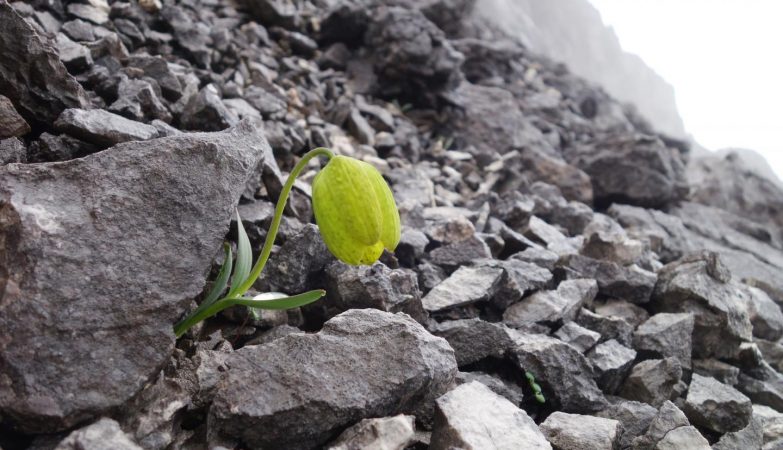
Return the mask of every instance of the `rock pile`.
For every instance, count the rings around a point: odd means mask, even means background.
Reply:
[[[780,189],[733,159],[691,160],[687,145],[659,134],[632,111],[556,63],[532,53],[482,20],[472,0],[264,0],[0,1],[0,447],[7,449],[137,448],[154,449],[247,448],[485,448],[530,449],[776,448],[783,444],[783,227]],[[292,293],[327,288],[325,300],[292,311],[266,311],[254,318],[243,309],[228,310],[175,341],[171,325],[199,301],[237,206],[255,249],[262,243],[288,170],[306,150],[320,145],[371,163],[389,180],[401,211],[404,232],[398,249],[370,267],[349,267],[330,257],[312,221],[309,184],[318,167],[315,161],[295,186],[270,264],[255,288]],[[546,400],[537,401],[530,375]]]

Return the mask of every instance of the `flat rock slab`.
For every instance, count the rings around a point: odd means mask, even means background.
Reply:
[[[65,108],[86,108],[89,103],[85,92],[77,81],[67,71],[60,59],[53,42],[33,29],[6,1],[0,0],[0,91],[11,100],[21,115],[29,122],[50,125]]]
[[[138,122],[104,110],[97,109],[93,110],[67,109],[60,116],[55,123],[55,127],[60,131],[94,144],[102,146],[109,146],[123,142],[153,139],[158,136],[158,130],[153,126]]]
[[[247,122],[226,133],[202,133],[123,144],[84,158],[66,162],[0,166],[0,414],[26,432],[55,432],[119,407],[132,397],[165,364],[174,345],[172,326],[193,298],[201,292],[212,261],[227,230],[230,216],[250,175],[268,146],[262,134]]]
[[[551,446],[534,422],[525,412],[477,381],[473,381],[459,386],[438,399],[430,449],[435,450],[446,450],[458,448],[469,449],[495,449],[499,450],[530,449],[551,450]]]
[[[209,432],[240,440],[250,448],[310,449],[321,446],[343,428],[365,418],[380,417],[413,412],[429,406],[448,389],[458,371],[453,351],[444,339],[433,336],[406,314],[393,314],[373,309],[354,309],[333,317],[318,334],[290,335],[261,346],[247,346],[232,354],[226,364],[230,369],[219,385],[209,416]]]

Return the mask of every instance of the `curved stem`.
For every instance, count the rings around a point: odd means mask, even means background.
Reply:
[[[320,147],[310,151],[303,156],[290,173],[282,189],[275,209],[275,213],[259,257],[245,281],[244,281],[226,297],[216,301],[210,305],[202,305],[195,310],[185,318],[176,324],[174,328],[175,335],[178,339],[191,327],[229,307],[236,305],[243,305],[253,307],[272,307],[274,302],[261,303],[255,300],[241,298],[252,286],[258,278],[263,270],[270,255],[281,222],[284,209],[296,178],[306,166],[311,159],[318,156],[323,156],[330,159],[335,155],[327,148]],[[312,293],[304,293],[290,298],[295,300],[299,298],[308,299],[307,295]],[[315,300],[308,300],[305,304]],[[314,299],[320,298],[322,294]],[[290,306],[282,309],[294,307]]]
[[[239,296],[243,295],[255,282],[260,275],[271,253],[273,246],[287,201],[295,180],[310,160],[315,157],[320,156],[324,156],[330,159],[335,155],[329,149],[320,147],[310,151],[303,156],[290,173],[288,178],[285,183],[279,197],[272,222],[266,236],[264,244],[260,255],[252,269],[249,276],[239,287],[236,291]]]

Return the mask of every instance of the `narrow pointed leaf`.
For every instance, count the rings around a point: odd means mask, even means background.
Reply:
[[[225,259],[212,288],[204,299],[204,301],[200,304],[205,307],[215,302],[225,290],[233,267],[233,257],[230,245],[226,242],[224,245]]]
[[[252,250],[249,239],[245,230],[241,219],[237,210],[237,233],[238,237],[237,242],[237,258],[235,271],[232,280],[229,296],[244,294],[236,291],[247,278],[250,272],[252,264]]]
[[[325,295],[327,291],[321,290],[315,290],[292,296],[285,296],[285,294],[273,293],[262,294],[251,298],[240,298],[231,300],[234,304],[247,306],[253,308],[276,310],[289,309],[303,306],[313,302],[319,299]]]

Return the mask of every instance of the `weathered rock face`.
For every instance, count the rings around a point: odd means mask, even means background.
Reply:
[[[76,80],[69,74],[59,58],[53,42],[36,31],[4,0],[0,4],[0,92],[11,100],[19,112],[29,123],[50,125],[65,108],[83,108],[89,105],[85,92]]]
[[[555,412],[539,425],[543,433],[558,449],[567,450],[575,450],[587,448],[599,450],[614,450],[618,445],[622,428],[620,422],[616,420],[584,415]]]
[[[741,430],[749,424],[752,413],[752,406],[749,399],[732,387],[721,383],[712,378],[694,374],[687,395],[684,412],[693,423],[719,433],[733,432]]]
[[[140,143],[126,143],[85,158],[64,163],[3,166],[0,170],[0,287],[0,412],[21,430],[39,432],[57,431],[118,407],[134,395],[167,360],[174,343],[172,324],[201,290],[212,259],[227,228],[231,212],[267,144],[262,135],[246,122],[226,133],[185,135]]]
[[[424,408],[445,391],[456,375],[457,367],[453,352],[444,339],[432,336],[405,314],[396,315],[372,309],[348,311],[328,321],[317,335],[291,335],[262,346],[247,347],[234,353],[226,364],[231,368],[218,388],[210,414],[209,424],[212,432],[239,439],[252,448],[313,448],[325,442],[341,428],[363,418],[379,417],[415,411]]]
[[[509,449],[519,448],[534,449],[552,449],[529,415],[479,382],[474,381],[459,386],[441,397],[437,401],[436,412],[430,448],[434,450],[446,450],[454,448],[472,448],[477,449],[486,448]]]
[[[404,450],[414,439],[415,426],[414,421],[415,417],[401,414],[393,417],[365,419],[343,432],[340,437],[329,445],[328,450],[356,450],[367,449]]]
[[[105,418],[92,424],[77,430],[69,435],[54,448],[54,450],[76,450],[83,449],[106,450],[141,450],[141,447],[134,443],[122,430],[117,422],[111,419]]]

